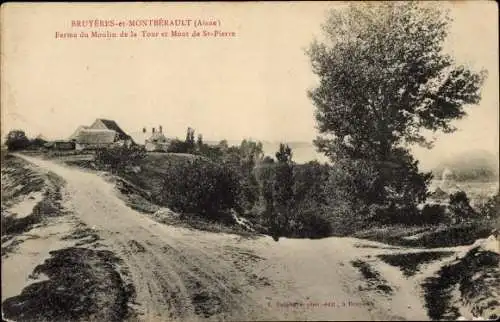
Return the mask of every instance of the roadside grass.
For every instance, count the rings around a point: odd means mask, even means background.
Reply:
[[[260,234],[256,232],[252,232],[245,229],[236,224],[231,224],[223,223],[202,218],[194,214],[181,214],[177,216],[164,216],[163,218],[153,217],[156,221],[164,224],[209,232],[218,233],[235,234],[245,238],[257,238]]]
[[[203,218],[195,214],[178,214],[171,211],[162,211],[166,209],[154,203],[151,191],[137,184],[137,180],[132,182],[122,177],[115,176],[112,180],[120,194],[121,199],[131,208],[150,217],[157,222],[164,224],[209,232],[235,234],[239,235],[246,238],[256,237],[260,234],[245,229],[239,225],[228,215],[219,217],[227,219],[223,221],[210,220],[209,218]]]
[[[121,273],[127,275],[126,268],[119,267],[122,261],[109,251],[77,247],[70,247],[50,252],[51,257],[34,269],[31,278],[37,278],[41,275],[47,276],[48,280],[39,281],[25,287],[20,294],[6,299],[2,304],[2,312],[5,318],[20,321],[121,321],[135,315],[127,306],[134,295],[134,286],[124,283]],[[8,154],[2,156],[2,211],[1,215],[2,243],[2,256],[9,256],[23,241],[38,237],[27,234],[35,225],[51,225],[50,217],[68,214],[61,205],[64,180],[53,173],[39,172],[27,162]],[[97,247],[98,236],[95,231],[80,223],[73,233],[61,239],[66,240],[75,240],[75,246],[90,246]],[[20,218],[8,213],[9,207],[21,201],[33,192],[42,192],[42,199],[35,204],[30,214]],[[22,240],[20,236],[28,237]],[[9,206],[4,205],[4,200]]]
[[[400,225],[394,226],[377,227],[355,233],[352,237],[370,240],[384,243],[395,246],[412,247],[429,248],[450,247],[473,244],[478,239],[489,237],[493,228],[492,222],[482,221],[461,224],[449,225],[441,225],[417,227],[409,227]],[[410,238],[416,234],[416,238]]]
[[[415,275],[419,271],[419,267],[424,264],[446,257],[450,256],[454,254],[454,252],[420,252],[418,253],[387,254],[377,255],[381,260],[390,265],[397,267],[402,271],[404,276],[409,277]]]
[[[46,217],[57,216],[63,213],[60,202],[62,198],[61,192],[61,188],[64,184],[63,180],[53,173],[44,174],[36,172],[28,163],[23,160],[10,155],[5,155],[2,167],[2,205],[1,216],[2,256],[14,251],[15,247],[21,241],[14,241],[8,246],[4,247],[4,243],[12,239],[18,235],[28,231],[35,225],[43,223]],[[20,201],[31,193],[43,191],[43,198],[33,208],[30,214],[24,217],[19,218],[8,213],[8,207]]]
[[[122,321],[130,315],[127,304],[134,294],[133,288],[125,284],[114,267],[120,261],[112,252],[75,247],[72,247],[50,252],[52,257],[36,267],[33,273],[35,278],[42,273],[50,279],[34,283],[24,288],[20,295],[6,299],[2,304],[3,312],[6,318],[10,319],[28,321]]]
[[[8,153],[3,158],[1,166],[1,186],[2,192],[1,197],[2,207],[7,207],[16,202],[19,198],[34,192],[41,191],[44,187],[45,179],[41,174],[34,171],[29,163]]]
[[[73,232],[69,235],[60,239],[65,240],[76,240],[75,246],[79,246],[96,244],[101,239],[95,230],[88,227],[82,223],[80,223]]]
[[[366,281],[367,287],[365,288],[360,287],[360,291],[365,290],[374,290],[380,292],[384,294],[393,294],[393,289],[388,285],[386,280],[372,267],[366,262],[358,259],[359,260],[351,261],[351,265],[359,270],[362,275]]]
[[[436,276],[429,277],[423,282],[422,286],[425,292],[426,307],[430,318],[434,320],[444,319],[455,320],[460,316],[459,307],[465,305],[471,308],[471,313],[476,317],[481,317],[491,319],[498,319],[500,315],[500,307],[498,290],[500,289],[500,255],[494,252],[482,250],[480,247],[472,248],[463,258],[457,260],[451,264],[443,267],[438,271]],[[458,289],[458,298],[454,297],[454,290]]]

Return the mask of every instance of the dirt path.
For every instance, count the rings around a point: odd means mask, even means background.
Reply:
[[[44,170],[53,172],[65,180],[66,207],[85,224],[96,231],[103,246],[123,260],[128,272],[128,278],[135,287],[136,295],[133,306],[140,320],[152,321],[210,319],[217,320],[323,320],[428,319],[421,298],[414,288],[407,289],[407,282],[395,287],[393,296],[376,293],[361,292],[363,280],[359,271],[351,265],[351,261],[374,254],[393,253],[400,251],[379,243],[370,243],[374,248],[359,248],[357,244],[367,242],[351,238],[331,238],[316,240],[281,239],[276,243],[270,238],[244,239],[235,235],[210,233],[169,226],[160,224],[126,206],[118,196],[113,186],[98,175],[51,161],[18,155]]]

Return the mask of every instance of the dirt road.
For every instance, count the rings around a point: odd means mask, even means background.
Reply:
[[[111,251],[122,259],[128,273],[124,277],[135,287],[136,295],[133,306],[139,320],[152,321],[209,319],[214,320],[325,320],[428,319],[421,295],[415,285],[404,279],[398,269],[374,260],[374,264],[384,275],[391,288],[391,292],[366,291],[365,282],[360,272],[351,262],[373,254],[393,253],[402,251],[386,245],[349,238],[329,238],[318,240],[281,239],[275,243],[270,237],[244,238],[235,235],[204,232],[160,224],[126,206],[111,183],[96,174],[50,161],[26,156],[19,156],[47,171],[51,171],[64,179],[66,183],[63,193],[64,206],[89,227],[95,230],[100,239],[101,247]]]

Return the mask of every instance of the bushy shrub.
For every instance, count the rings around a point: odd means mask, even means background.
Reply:
[[[240,192],[240,188],[238,180],[233,172],[229,169],[208,160],[197,157],[190,159],[184,159],[170,162],[165,170],[160,198],[162,205],[166,206],[175,211],[185,213],[195,214],[212,219],[219,219],[227,216],[229,209],[238,208],[238,196]]]
[[[129,147],[125,146],[114,146],[106,148],[101,148],[96,151],[95,158],[96,165],[103,168],[111,170],[112,172],[116,172],[125,171],[129,167],[135,165],[138,161],[143,159],[146,155],[145,148],[134,145]]]
[[[450,195],[449,206],[448,206],[452,216],[456,222],[462,222],[474,220],[479,218],[478,214],[473,208],[470,204],[469,199],[464,191],[458,191]]]
[[[220,147],[218,146],[213,146],[206,144],[200,144],[202,145],[198,145],[198,149],[196,153],[197,154],[204,156],[208,158],[213,161],[220,161],[222,158],[223,153]]]
[[[347,233],[375,224],[389,224],[411,222],[414,216],[418,216],[418,204],[424,202],[427,196],[427,186],[432,176],[428,173],[419,173],[418,168],[418,162],[404,149],[395,148],[380,160],[373,158],[365,158],[339,157],[332,167],[326,187],[327,203],[334,217],[336,224],[341,225]]]
[[[349,234],[361,229],[377,215],[376,201],[382,199],[383,190],[377,170],[368,162],[360,160],[339,159],[330,171],[328,180],[325,186],[326,199],[326,203],[334,223],[333,229],[336,234]]]
[[[490,197],[486,202],[479,207],[479,212],[485,219],[490,220],[499,220],[500,218],[500,192],[497,192],[494,196]]]
[[[5,143],[9,151],[12,151],[25,149],[30,145],[30,141],[27,137],[24,131],[20,130],[11,130],[7,135]]]
[[[425,224],[434,225],[444,223],[450,223],[450,217],[446,209],[446,206],[437,204],[432,204],[430,205],[426,204],[420,212],[420,220],[414,221],[413,220],[413,224],[420,225],[427,225]]]
[[[29,140],[29,144],[27,148],[31,150],[39,150],[44,148],[46,143],[48,142],[40,138],[37,138]]]
[[[324,205],[312,201],[306,203],[304,202],[299,204],[294,210],[293,222],[290,225],[290,236],[300,238],[322,238],[331,236],[332,232],[332,226],[324,212],[325,210]]]
[[[188,153],[189,147],[189,145],[185,142],[180,140],[174,139],[176,140],[172,140],[167,149],[167,152],[174,153]]]
[[[326,201],[326,197],[324,187],[328,179],[329,171],[329,166],[325,164],[321,164],[315,160],[304,164],[295,165],[294,170],[294,192],[296,205],[312,200],[319,204],[324,204]]]

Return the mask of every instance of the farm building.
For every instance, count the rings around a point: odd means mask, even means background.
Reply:
[[[111,146],[116,140],[117,133],[113,130],[101,129],[85,129],[80,131],[75,141],[77,150],[91,149],[95,149],[100,148]]]
[[[115,121],[111,120],[103,119],[96,119],[96,121],[88,128],[90,129],[111,130],[115,131],[117,135],[116,137],[116,141],[124,141],[131,140],[130,136],[125,133],[118,125]]]
[[[39,134],[32,140],[31,141],[30,145],[30,149],[40,149],[46,146],[46,144],[50,141],[43,136],[44,135]]]
[[[71,141],[61,140],[55,140],[57,141],[48,142],[44,144],[45,147],[50,149],[57,150],[74,150],[75,148],[75,143]]]
[[[132,139],[136,144],[145,146],[145,149],[150,152],[155,151],[162,151],[166,152],[172,140],[172,139],[168,138],[164,135],[162,126],[159,126],[158,131],[153,127],[150,133],[147,132],[146,127],[140,132],[135,133],[131,134]]]
[[[96,119],[92,125],[88,126],[83,125],[77,128],[74,133],[70,136],[70,140],[75,141],[77,150],[92,149],[107,147],[113,144],[122,145],[129,145],[133,144],[132,138],[122,130],[116,122],[112,120],[102,119]]]
[[[158,133],[154,133],[146,140],[145,145],[145,147],[147,151],[162,151],[166,152],[171,142],[171,140],[166,137],[162,133],[156,132]]]

